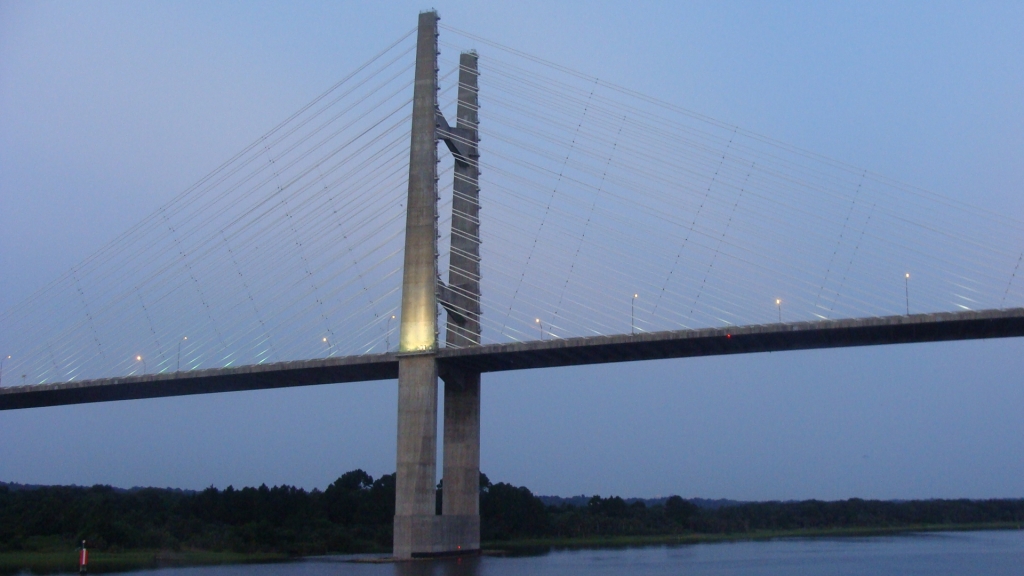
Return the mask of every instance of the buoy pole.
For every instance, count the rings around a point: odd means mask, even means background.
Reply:
[[[86,546],[86,542],[87,541],[83,540],[81,545],[79,559],[79,574],[86,574],[87,570],[88,554]]]

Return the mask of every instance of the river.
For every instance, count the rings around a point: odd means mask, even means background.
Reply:
[[[684,574],[688,576],[749,575],[763,576],[872,575],[931,576],[977,574],[996,576],[1024,574],[1024,530],[1011,531],[946,532],[877,537],[818,538],[606,549],[553,550],[533,555],[502,557],[466,557],[455,559],[373,564],[351,562],[350,557],[320,557],[285,563],[255,565],[166,568],[131,572],[156,576],[465,576],[558,575],[622,575],[655,576]]]

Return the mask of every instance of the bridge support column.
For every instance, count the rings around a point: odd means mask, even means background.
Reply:
[[[396,557],[406,558],[443,552],[440,521],[435,512],[437,393],[437,294],[437,141],[436,120],[437,98],[437,12],[423,12],[419,17],[412,118],[399,352],[398,432],[393,553]]]
[[[473,552],[480,550],[480,518],[479,514],[480,482],[480,374],[460,371],[444,374],[444,447],[442,521],[445,529],[445,536],[456,552]]]
[[[398,434],[393,554],[400,558],[409,558],[415,555],[436,553],[440,520],[435,511],[437,400],[437,374],[434,354],[401,357],[399,363]]]
[[[435,514],[437,396],[437,304],[439,299],[448,311],[446,345],[456,347],[480,344],[479,195],[477,85],[477,55],[473,52],[461,54],[456,128],[449,126],[437,106],[437,14],[429,12],[420,14],[414,91],[400,337],[397,476],[393,551],[397,558],[477,552],[480,546],[479,491],[480,374],[455,370],[445,375],[444,452],[444,490],[441,516]],[[442,137],[455,157],[451,255],[448,287],[440,282],[437,271],[437,137]]]
[[[478,56],[474,51],[460,54],[457,124],[454,130],[449,127],[440,134],[455,157],[448,287],[441,290],[443,303],[447,311],[446,346],[456,348],[479,345],[481,336],[480,315],[480,267],[478,87]],[[454,371],[444,373],[444,450],[442,519],[448,537],[459,551],[475,551],[480,549],[479,484],[480,464],[480,372]]]

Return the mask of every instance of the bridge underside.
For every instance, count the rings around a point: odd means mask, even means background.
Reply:
[[[437,361],[441,376],[456,372],[488,372],[717,355],[1013,337],[1024,336],[1024,308],[912,315],[655,332],[638,334],[550,340],[438,350]],[[397,379],[399,355],[379,354],[115,378],[0,388],[0,410],[27,408],[325,384]]]

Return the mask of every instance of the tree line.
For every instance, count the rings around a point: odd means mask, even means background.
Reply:
[[[390,551],[395,497],[395,474],[374,478],[360,469],[345,473],[323,491],[283,486],[218,490],[212,487],[198,492],[154,488],[119,490],[108,486],[12,488],[0,485],[0,551],[58,549],[87,539],[91,548],[112,551],[139,549],[185,549],[245,552],[278,552],[297,555]],[[628,503],[620,497],[591,497],[585,506],[547,506],[527,488],[492,482],[481,473],[481,535],[484,542],[530,539],[703,534],[731,534],[770,530],[869,528],[894,528],[919,525],[965,525],[985,523],[1024,523],[1024,500],[922,500],[901,502],[864,500],[745,503],[706,509],[675,495],[661,505],[648,506],[642,501]],[[438,486],[437,508],[440,512],[444,484]]]

